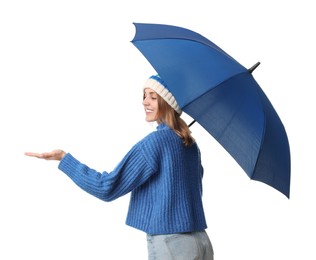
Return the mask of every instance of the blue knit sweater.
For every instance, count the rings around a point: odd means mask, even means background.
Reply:
[[[176,135],[174,131],[164,124],[159,124],[156,131],[151,133],[134,145],[112,172],[98,172],[81,163],[69,153],[62,159],[59,165],[59,169],[69,176],[79,187],[96,197],[105,201],[111,201],[126,194],[131,192],[130,202],[127,216],[126,224],[149,234],[166,234],[199,231],[207,229],[202,202],[202,182],[203,170],[198,146],[195,144],[190,147],[185,147],[180,137]]]

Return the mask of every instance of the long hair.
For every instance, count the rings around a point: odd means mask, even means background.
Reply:
[[[158,95],[157,94],[158,102],[158,115],[157,122],[160,123],[164,123],[169,126],[172,130],[174,130],[177,135],[181,137],[185,146],[191,146],[195,141],[191,134],[191,132],[187,124],[174,109],[162,98]]]

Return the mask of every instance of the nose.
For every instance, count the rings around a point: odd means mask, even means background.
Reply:
[[[149,102],[146,96],[145,98],[144,96],[142,104],[144,105],[144,106],[149,104]]]

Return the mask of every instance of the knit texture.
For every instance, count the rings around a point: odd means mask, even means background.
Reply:
[[[182,113],[182,111],[177,102],[175,98],[171,92],[167,89],[166,85],[162,79],[157,75],[153,75],[147,80],[143,88],[145,88],[143,89],[149,88],[153,90],[167,102],[177,113],[181,115]]]
[[[132,148],[112,172],[98,172],[81,163],[68,153],[59,164],[59,169],[69,176],[79,187],[96,197],[106,201],[111,201],[126,194],[131,192],[130,203],[126,220],[126,224],[149,234],[167,234],[198,231],[207,229],[202,202],[202,183],[203,169],[201,164],[200,153],[196,143],[190,147],[184,147],[181,139],[166,125],[160,124],[157,129],[132,147]]]

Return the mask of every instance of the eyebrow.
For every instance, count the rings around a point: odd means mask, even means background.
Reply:
[[[158,94],[154,91],[151,91],[147,93],[145,91],[144,94],[148,94],[152,95],[153,94]]]

